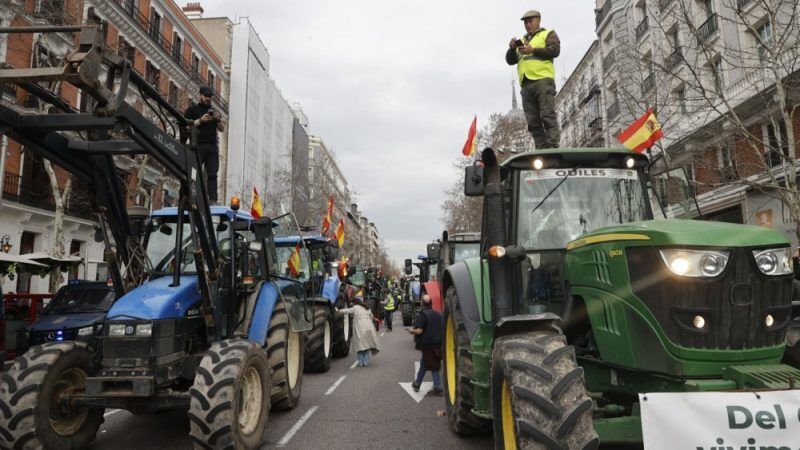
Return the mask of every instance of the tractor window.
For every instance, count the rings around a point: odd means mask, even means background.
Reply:
[[[526,258],[521,264],[522,274],[521,280],[522,284],[523,302],[520,313],[527,314],[550,312],[558,314],[562,313],[564,295],[563,272],[565,252],[561,251],[552,251],[548,252],[537,252],[529,253]]]
[[[644,194],[638,174],[635,170],[598,168],[582,169],[549,169],[534,171],[521,171],[519,184],[518,229],[517,242],[527,249],[545,250],[565,248],[567,243],[581,235],[603,227],[647,219]]]
[[[480,256],[480,243],[475,243],[458,243],[454,245],[454,252],[453,259],[454,263],[465,260],[471,258]]]
[[[293,274],[288,261],[297,248],[293,246],[289,247],[283,247],[276,248],[278,259],[278,264],[279,274],[283,276],[296,279],[303,282],[308,281],[310,278],[309,265],[307,253],[303,248],[301,248],[300,255],[300,265],[298,274]]]
[[[146,252],[151,270],[156,273],[171,273],[174,266],[175,244],[177,225],[177,216],[160,216],[153,218],[148,230]],[[183,233],[181,273],[195,273],[194,254],[194,247],[191,236],[191,226],[188,219],[183,223]],[[229,232],[227,227],[219,225],[229,222],[228,217],[214,215],[212,219],[212,225],[216,231],[216,237],[222,255],[228,257],[229,248]]]

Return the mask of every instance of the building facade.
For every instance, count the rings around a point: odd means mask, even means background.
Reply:
[[[604,116],[601,111],[603,102],[601,85],[602,79],[602,60],[599,43],[594,41],[575,69],[569,76],[556,96],[556,109],[560,117],[561,131],[561,147],[605,147],[607,142],[604,132]]]

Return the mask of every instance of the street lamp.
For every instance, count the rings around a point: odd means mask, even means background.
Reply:
[[[8,253],[11,249],[12,248],[12,244],[10,244],[11,237],[8,235],[4,235],[0,240],[0,248],[4,253]]]

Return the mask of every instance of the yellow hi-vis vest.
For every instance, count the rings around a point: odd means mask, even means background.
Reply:
[[[532,55],[521,55],[518,51],[517,53],[519,60],[517,66],[520,84],[521,86],[525,78],[532,80],[537,80],[547,78],[555,79],[555,71],[552,59],[545,59]],[[552,30],[541,29],[530,41],[526,42],[523,36],[522,41],[534,48],[545,48],[547,38]]]
[[[393,311],[395,308],[395,302],[393,296],[394,295],[389,294],[388,297],[387,302],[384,308],[387,311]]]

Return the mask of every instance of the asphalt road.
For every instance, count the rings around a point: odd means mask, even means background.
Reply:
[[[365,449],[370,448],[393,449],[492,449],[491,437],[460,438],[450,431],[446,417],[436,414],[444,409],[444,397],[423,396],[419,403],[399,384],[413,381],[414,364],[419,358],[419,352],[414,349],[411,336],[400,326],[395,326],[394,331],[381,336],[381,353],[373,357],[369,367],[355,367],[355,351],[348,357],[333,360],[329,372],[322,374],[304,374],[302,396],[299,404],[293,411],[271,412],[263,448],[310,449]],[[189,427],[185,409],[146,415],[134,415],[126,411],[109,410],[91,449],[128,449],[143,450],[172,449],[192,449],[191,441],[188,437]]]

